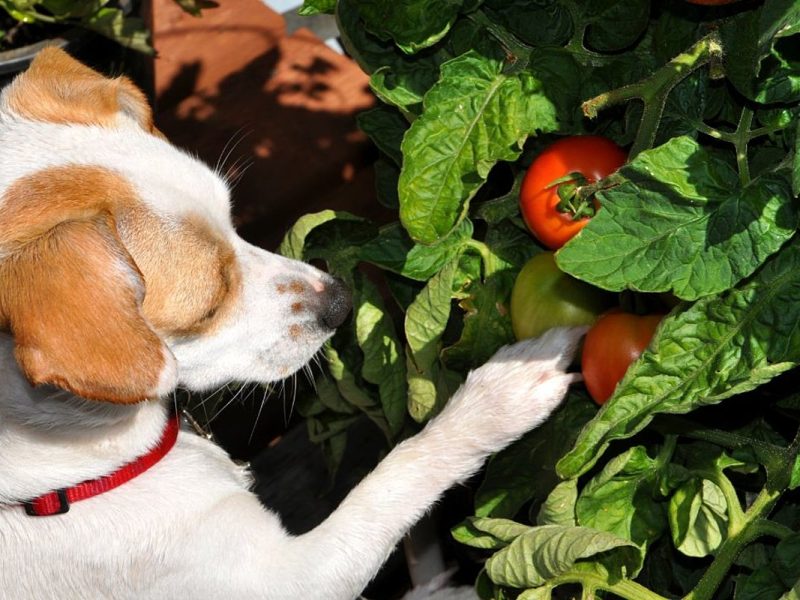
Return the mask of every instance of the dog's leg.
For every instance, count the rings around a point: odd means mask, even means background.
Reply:
[[[547,418],[577,376],[565,373],[583,330],[576,329],[552,330],[537,340],[523,342],[500,350],[487,364],[471,373],[438,417],[432,420],[420,433],[396,446],[368,477],[357,486],[327,520],[310,532],[293,538],[285,533],[276,517],[268,515],[252,494],[240,492],[229,494],[192,520],[194,525],[180,537],[171,536],[176,560],[168,575],[157,577],[153,586],[138,593],[137,598],[179,597],[287,600],[349,600],[359,595],[409,528],[432,506],[446,489],[476,473],[488,454],[498,451]],[[235,552],[219,552],[224,548],[236,548]]]
[[[356,597],[375,574],[402,536],[449,487],[467,478],[478,470],[488,454],[498,451],[544,420],[560,402],[576,376],[563,373],[572,357],[583,330],[561,329],[549,332],[537,340],[524,342],[501,349],[487,364],[471,373],[442,413],[419,434],[397,446],[364,481],[359,484],[325,522],[309,533],[292,539],[286,557],[295,564],[306,563],[305,573],[294,580],[295,589],[284,592],[286,598],[350,599]]]

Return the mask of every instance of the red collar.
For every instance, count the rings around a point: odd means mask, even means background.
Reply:
[[[68,512],[72,503],[87,499],[113,489],[135,478],[157,463],[169,452],[176,442],[179,426],[180,417],[176,414],[169,417],[159,442],[151,450],[109,474],[95,479],[84,481],[73,486],[49,492],[26,502],[22,503],[27,514],[33,516],[49,516]]]

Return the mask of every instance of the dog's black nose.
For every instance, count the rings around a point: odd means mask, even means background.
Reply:
[[[320,319],[323,325],[330,329],[334,329],[340,326],[344,322],[352,308],[352,296],[350,291],[344,283],[336,277],[326,288],[327,306],[325,307]]]

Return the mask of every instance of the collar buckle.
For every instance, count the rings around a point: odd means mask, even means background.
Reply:
[[[67,513],[70,509],[70,503],[67,495],[67,491],[64,487],[53,492],[49,495],[37,498],[33,501],[23,502],[26,514],[30,516],[49,516]],[[58,501],[58,506],[52,508],[49,502],[46,503],[46,506],[38,508],[35,503],[39,503],[44,500],[48,500],[54,496]]]

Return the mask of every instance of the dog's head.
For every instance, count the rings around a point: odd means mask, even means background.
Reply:
[[[230,221],[229,192],[224,180],[200,162],[170,145],[153,126],[151,111],[142,93],[126,78],[107,79],[58,50],[46,50],[0,94],[0,331],[11,332],[19,366],[31,384],[55,384],[85,398],[125,404],[163,395],[179,384],[199,391],[231,380],[268,382],[284,378],[305,364],[344,319],[351,304],[346,290],[331,277],[307,265],[277,256],[250,245],[237,236]]]

